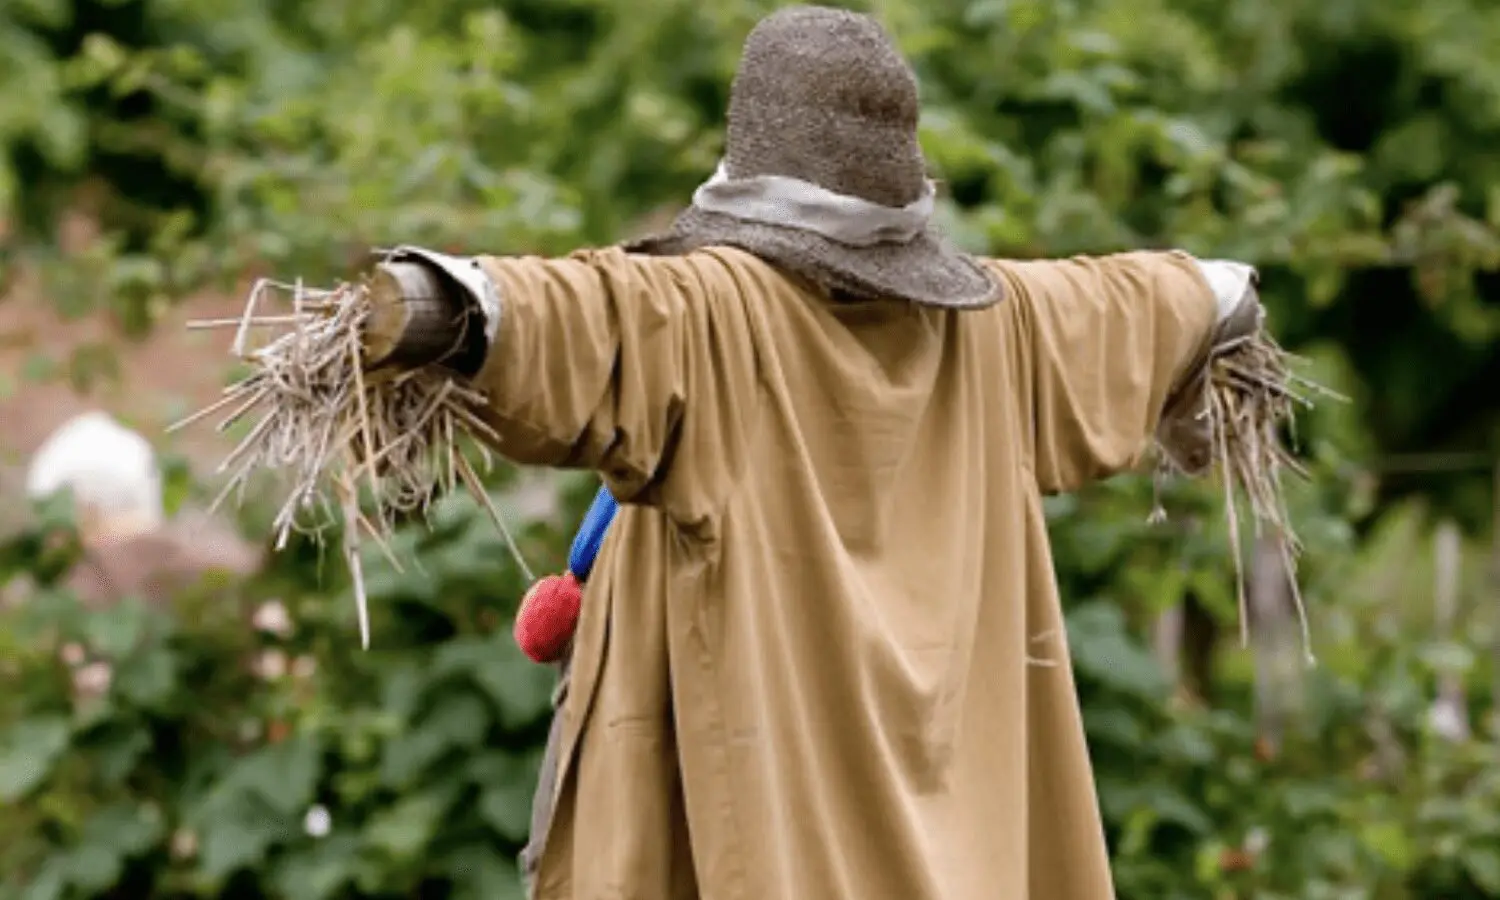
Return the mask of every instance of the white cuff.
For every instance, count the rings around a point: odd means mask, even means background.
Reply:
[[[389,259],[396,260],[413,257],[440,270],[465,291],[469,299],[480,311],[484,318],[484,329],[487,346],[493,343],[500,321],[501,309],[498,289],[474,257],[458,257],[409,245],[403,245],[383,254]]]
[[[1216,321],[1222,324],[1235,309],[1255,277],[1256,271],[1253,266],[1243,263],[1225,260],[1195,260],[1200,272],[1210,287],[1216,303],[1218,312]]]

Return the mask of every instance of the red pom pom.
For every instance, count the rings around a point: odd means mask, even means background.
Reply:
[[[582,587],[571,573],[543,577],[531,587],[523,599],[514,626],[514,636],[521,650],[532,660],[539,663],[553,663],[561,658],[576,630],[582,602]]]

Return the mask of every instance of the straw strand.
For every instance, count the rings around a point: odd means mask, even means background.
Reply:
[[[1249,620],[1238,497],[1243,497],[1258,537],[1268,533],[1278,542],[1302,636],[1304,654],[1309,665],[1314,664],[1308,618],[1296,575],[1296,562],[1302,548],[1288,513],[1282,476],[1284,470],[1306,479],[1308,471],[1290,454],[1281,437],[1280,428],[1295,429],[1296,411],[1313,407],[1313,397],[1345,399],[1311,380],[1290,371],[1289,364],[1295,360],[1261,327],[1255,333],[1222,343],[1211,351],[1208,361],[1207,405],[1202,414],[1209,423],[1212,459],[1222,481],[1226,522],[1234,564],[1241,643],[1249,644]],[[1160,499],[1161,484],[1171,470],[1171,456],[1163,451],[1155,482],[1157,497],[1151,519],[1158,522],[1164,515]]]
[[[341,553],[352,577],[363,647],[369,647],[369,616],[360,546],[368,537],[400,571],[389,541],[395,522],[412,515],[426,516],[439,495],[463,485],[483,506],[527,580],[533,578],[516,541],[459,445],[463,436],[498,444],[499,437],[474,411],[484,403],[483,395],[450,371],[434,365],[402,372],[368,372],[364,364],[363,330],[373,311],[367,284],[344,284],[327,291],[262,279],[252,289],[240,317],[189,322],[191,328],[234,328],[232,354],[250,366],[250,374],[224,390],[222,397],[169,427],[172,432],[220,415],[216,428],[222,432],[253,415],[260,417],[218,467],[228,477],[212,508],[241,497],[257,472],[275,471],[291,483],[273,521],[275,547],[283,549],[295,533],[320,541],[337,515],[344,523]],[[262,314],[261,307],[275,293],[290,295],[292,314]],[[269,329],[274,335],[258,349],[249,348],[251,334]],[[369,516],[360,510],[360,486],[367,487],[373,507]]]

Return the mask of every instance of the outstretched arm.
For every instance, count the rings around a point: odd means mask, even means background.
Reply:
[[[1210,445],[1206,422],[1199,415],[1206,401],[1205,376],[1209,349],[1215,343],[1255,329],[1260,323],[1253,268],[1239,263],[1203,262],[1178,252],[1135,252],[1092,258],[1027,262],[995,261],[990,265],[1005,284],[1010,327],[1015,328],[1016,370],[1022,385],[1023,408],[1029,412],[1031,460],[1040,489],[1049,493],[1071,491],[1136,464],[1156,437],[1179,467],[1194,473],[1208,465]]]
[[[717,490],[731,481],[747,439],[744,433],[756,386],[750,330],[732,252],[707,251],[676,257],[637,256],[615,249],[579,252],[563,259],[489,257],[457,258],[406,247],[392,256],[402,277],[386,280],[385,290],[398,298],[401,314],[390,318],[369,341],[377,356],[388,355],[407,366],[440,360],[468,376],[487,401],[477,413],[498,437],[495,450],[522,464],[596,469],[619,501],[661,505],[682,522],[707,516]]]

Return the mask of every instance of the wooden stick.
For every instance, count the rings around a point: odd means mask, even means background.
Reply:
[[[372,313],[364,329],[364,354],[367,365],[373,368],[387,367],[404,368],[426,365],[451,356],[457,349],[463,337],[463,308],[437,274],[427,267],[415,262],[383,262],[376,267],[368,285]]]

